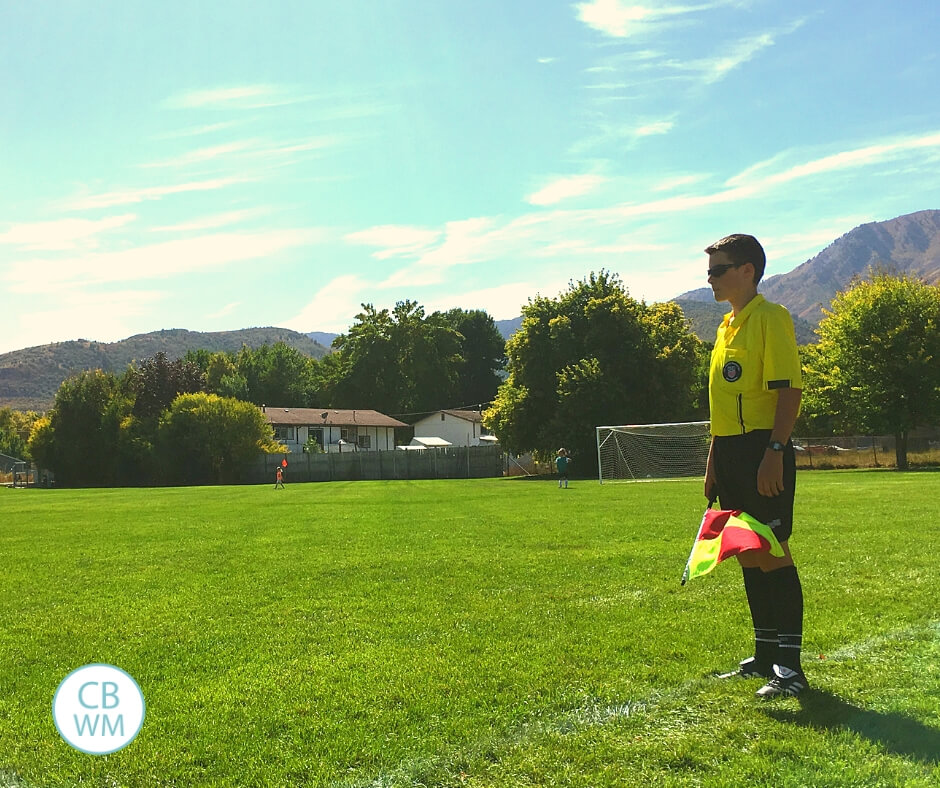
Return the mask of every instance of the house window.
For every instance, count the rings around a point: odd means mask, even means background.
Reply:
[[[275,425],[273,429],[275,439],[284,442],[292,442],[296,441],[296,427],[292,426],[281,426]]]
[[[322,448],[324,444],[323,437],[323,428],[316,428],[308,427],[308,442],[312,441],[317,443]]]
[[[341,427],[341,439],[348,443],[356,443],[358,436],[358,428],[355,426]]]
[[[363,434],[358,436],[358,444],[360,448],[365,449],[371,449],[371,436],[367,434]]]

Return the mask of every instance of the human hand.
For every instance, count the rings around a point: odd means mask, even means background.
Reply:
[[[783,478],[783,453],[767,449],[758,469],[757,478],[757,485],[759,494],[766,497],[775,497],[784,491]]]
[[[718,493],[716,477],[710,465],[706,468],[706,473],[704,481],[704,494],[707,500],[711,502],[717,499]]]

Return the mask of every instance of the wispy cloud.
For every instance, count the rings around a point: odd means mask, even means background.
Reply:
[[[246,140],[233,142],[197,149],[166,160],[139,165],[145,168],[182,167],[197,164],[201,164],[236,153],[241,152],[257,144],[256,141]]]
[[[241,121],[227,121],[217,123],[201,125],[157,135],[155,139],[180,139],[211,134],[241,125]]]
[[[774,45],[776,36],[768,33],[763,33],[740,41],[730,46],[727,51],[717,56],[685,64],[684,68],[701,74],[705,83],[710,84],[720,81],[732,71],[748,62],[763,50]]]
[[[292,93],[290,89],[281,86],[266,84],[221,87],[189,91],[172,96],[164,101],[164,106],[173,109],[221,109],[236,110],[257,109],[295,104],[310,101],[311,97]]]
[[[201,166],[219,159],[235,159],[242,162],[263,159],[268,160],[287,157],[296,157],[300,154],[322,151],[343,144],[346,138],[339,135],[322,135],[303,139],[273,142],[261,139],[242,140],[201,148],[183,153],[165,160],[139,165],[143,168],[183,168],[196,165]]]
[[[710,176],[702,174],[687,174],[667,177],[652,186],[652,191],[657,192],[668,191],[693,185],[705,179]]]
[[[141,330],[141,318],[152,310],[153,306],[165,299],[166,294],[153,289],[92,292],[82,288],[54,286],[43,290],[43,299],[37,299],[38,309],[30,313],[28,322],[13,321],[14,330],[0,335],[0,352],[47,343],[72,340],[80,337],[89,340],[109,342],[125,338]],[[163,326],[155,325],[155,329]]]
[[[713,2],[690,5],[669,5],[654,1],[644,5],[637,5],[625,0],[593,0],[575,4],[578,19],[593,29],[614,38],[626,38],[644,32],[648,27],[718,7],[731,4],[734,0],[717,0]]]
[[[228,212],[209,216],[173,225],[158,226],[150,228],[150,232],[183,232],[202,231],[232,225],[270,213],[270,209],[264,208],[254,208]]]
[[[254,179],[243,177],[228,177],[161,186],[152,186],[107,192],[77,197],[66,200],[62,206],[64,210],[75,211],[92,210],[161,199],[170,195],[198,191],[212,191],[250,182]]]
[[[51,257],[12,267],[5,276],[9,289],[23,293],[42,293],[49,279],[61,284],[94,284],[158,280],[203,270],[223,268],[230,264],[252,260],[264,260],[288,249],[311,245],[323,240],[322,232],[315,230],[273,230],[254,233],[220,233],[113,251],[90,253],[78,256]],[[41,279],[34,276],[37,268],[45,272]]]
[[[594,175],[576,175],[557,178],[526,197],[526,201],[533,205],[553,205],[568,199],[584,195],[594,191],[606,181],[605,177]]]
[[[637,137],[642,137],[666,134],[673,128],[675,124],[673,120],[660,120],[640,125],[635,129],[634,134]]]
[[[302,332],[317,330],[324,331],[344,332],[353,321],[354,316],[361,311],[361,304],[370,302],[369,293],[372,288],[371,283],[356,275],[349,274],[336,277],[324,285],[297,314],[280,322],[287,328]]]
[[[392,225],[383,225],[374,227],[348,234],[344,238],[349,244],[379,247],[379,251],[373,253],[373,257],[380,260],[392,257],[412,255],[423,251],[438,241],[442,232],[421,228]]]
[[[216,319],[227,316],[236,310],[240,306],[242,302],[233,302],[224,306],[220,309],[205,316],[211,319]]]
[[[788,158],[792,158],[792,153],[785,152],[748,168],[743,172],[729,179],[726,184],[735,187],[751,182],[762,182],[768,185],[781,185],[795,180],[832,172],[875,165],[901,158],[911,153],[940,149],[940,130],[917,136],[898,137],[829,155],[794,165],[779,171],[772,170]]]
[[[0,244],[14,245],[26,251],[63,251],[81,248],[95,248],[98,244],[98,235],[127,225],[136,220],[136,214],[125,214],[98,220],[72,219],[72,218],[41,222],[26,223],[14,225],[0,234]]]

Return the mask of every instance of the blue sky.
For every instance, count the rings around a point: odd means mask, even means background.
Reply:
[[[858,224],[940,206],[940,5],[935,0],[883,1],[656,0],[514,1],[383,0],[346,2],[145,1],[0,2],[0,351],[77,338],[110,341],[166,327],[210,331],[273,325],[304,331],[344,331],[365,301],[384,308],[408,297],[432,309],[484,308],[497,319],[515,317],[530,295],[557,295],[570,281],[602,268],[617,272],[636,298],[661,301],[704,284],[704,245],[729,232],[752,232],[766,244],[769,275],[789,271]]]

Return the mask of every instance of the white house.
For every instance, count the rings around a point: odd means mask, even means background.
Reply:
[[[455,446],[467,446],[490,445],[497,440],[482,425],[482,415],[479,411],[459,410],[441,410],[423,418],[414,424],[414,434],[416,439],[437,437],[444,440]]]
[[[273,426],[275,439],[287,446],[291,452],[301,452],[305,444],[312,440],[319,444],[326,452],[359,451],[382,451],[395,449],[395,428],[409,426],[402,422],[373,410],[351,410],[292,408],[278,408],[266,406],[262,408],[268,422]]]

